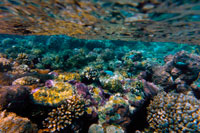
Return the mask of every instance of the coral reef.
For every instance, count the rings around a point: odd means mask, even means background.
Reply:
[[[154,98],[151,102],[148,108],[148,114],[147,118],[151,130],[157,132],[199,132],[200,130],[200,116],[199,118],[200,112],[200,103],[194,96],[184,95],[185,94],[168,93],[162,92],[164,93],[160,93],[156,96]]]
[[[49,128],[47,129],[51,132],[60,131],[67,127],[74,128],[75,130],[75,120],[76,120],[83,115],[85,110],[84,109],[84,100],[77,96],[73,96],[72,98],[69,98],[64,101],[63,102],[62,104],[55,109],[52,110],[52,112],[48,113],[49,117],[45,119],[45,121],[43,123],[44,127]]]
[[[159,131],[164,130],[167,132],[171,130],[178,131],[180,125],[180,131],[199,131],[199,116],[199,102],[196,98],[200,99],[200,81],[199,77],[200,67],[199,46],[192,46],[185,44],[131,42],[105,40],[82,40],[61,35],[51,36],[20,36],[0,35],[0,65],[1,69],[0,78],[0,110],[15,113],[19,116],[28,118],[32,123],[36,123],[39,131],[46,132],[89,132],[108,132],[125,132],[146,131]],[[145,11],[151,10],[152,5],[138,5]],[[123,2],[118,2],[118,8],[125,5]],[[159,96],[155,96],[158,92]]]
[[[32,123],[28,118],[25,118],[18,116],[14,113],[10,113],[6,111],[2,111],[1,113],[0,111],[0,131],[3,132],[9,132],[7,133],[13,132],[17,132],[15,133],[19,132],[36,133],[38,132],[37,125]]]

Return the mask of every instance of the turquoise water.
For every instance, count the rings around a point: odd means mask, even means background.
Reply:
[[[65,56],[73,56],[73,51],[80,49],[84,49],[87,54],[96,49],[107,49],[111,51],[116,56],[121,53],[125,54],[133,50],[141,52],[143,56],[143,58],[163,64],[164,60],[164,57],[170,54],[174,54],[179,51],[184,50],[190,53],[199,54],[200,46],[196,45],[183,44],[179,44],[171,42],[139,42],[123,41],[101,40],[88,40],[72,38],[65,35],[40,36],[26,36],[4,35],[0,35],[1,43],[0,48],[0,52],[5,54],[10,58],[16,58],[19,53],[25,53],[29,55],[33,55],[38,57],[41,59],[35,65],[39,68],[41,67],[47,69],[62,69],[65,67],[63,63],[65,60]],[[56,64],[54,59],[56,55],[59,60]],[[117,59],[114,57],[109,59],[109,61],[113,61]],[[37,56],[34,52],[38,50],[40,50]],[[42,62],[42,59],[47,59],[47,62]],[[90,65],[88,61],[84,66]],[[49,67],[42,66],[40,64],[48,66]],[[51,66],[55,63],[56,66]],[[72,70],[69,67],[68,71]]]

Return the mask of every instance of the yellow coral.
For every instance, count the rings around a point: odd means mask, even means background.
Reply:
[[[71,80],[76,80],[80,81],[80,77],[79,73],[69,73],[71,72],[67,73],[61,74],[58,76],[58,80],[66,81]]]
[[[33,98],[36,103],[38,103],[46,105],[53,105],[51,106],[57,105],[66,99],[72,97],[74,93],[74,91],[72,85],[66,82],[57,82],[54,87],[50,88],[43,87],[34,93],[33,94]]]

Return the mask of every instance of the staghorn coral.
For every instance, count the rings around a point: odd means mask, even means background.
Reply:
[[[57,106],[63,101],[67,98],[68,98],[72,97],[74,93],[74,89],[73,89],[72,85],[67,82],[57,81],[52,81],[54,82],[52,87],[46,87],[36,88],[36,91],[33,91],[33,99],[36,103],[44,105]]]
[[[12,84],[13,85],[31,85],[36,84],[40,82],[40,79],[30,76],[26,76],[19,78],[13,81]]]
[[[0,132],[5,133],[23,133],[21,132],[28,133],[37,133],[38,129],[37,130],[37,125],[32,123],[28,118],[25,118],[18,116],[14,113],[5,112],[7,111],[5,110],[2,112],[0,112]]]
[[[147,118],[150,128],[150,130],[157,132],[172,132],[170,131],[177,132],[200,132],[200,103],[195,97],[183,94],[169,93],[161,92],[163,93],[160,93],[156,96],[154,98],[151,102],[148,108],[148,114]]]
[[[62,104],[55,109],[54,109],[48,114],[49,116],[43,122],[44,127],[47,128],[51,132],[60,131],[65,128],[68,127],[75,128],[73,127],[75,123],[74,121],[76,120],[83,115],[85,110],[84,107],[84,101],[81,97],[75,96],[71,97],[73,98],[69,98],[63,101]]]

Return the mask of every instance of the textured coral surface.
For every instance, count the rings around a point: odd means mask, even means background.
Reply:
[[[148,117],[147,117],[150,127],[153,131],[160,132],[165,131],[163,132],[168,132],[172,131],[177,132],[199,132],[200,130],[200,102],[195,97],[182,94],[168,93],[169,94],[163,93],[162,93],[156,96],[153,101],[151,101],[150,105],[148,108]]]

